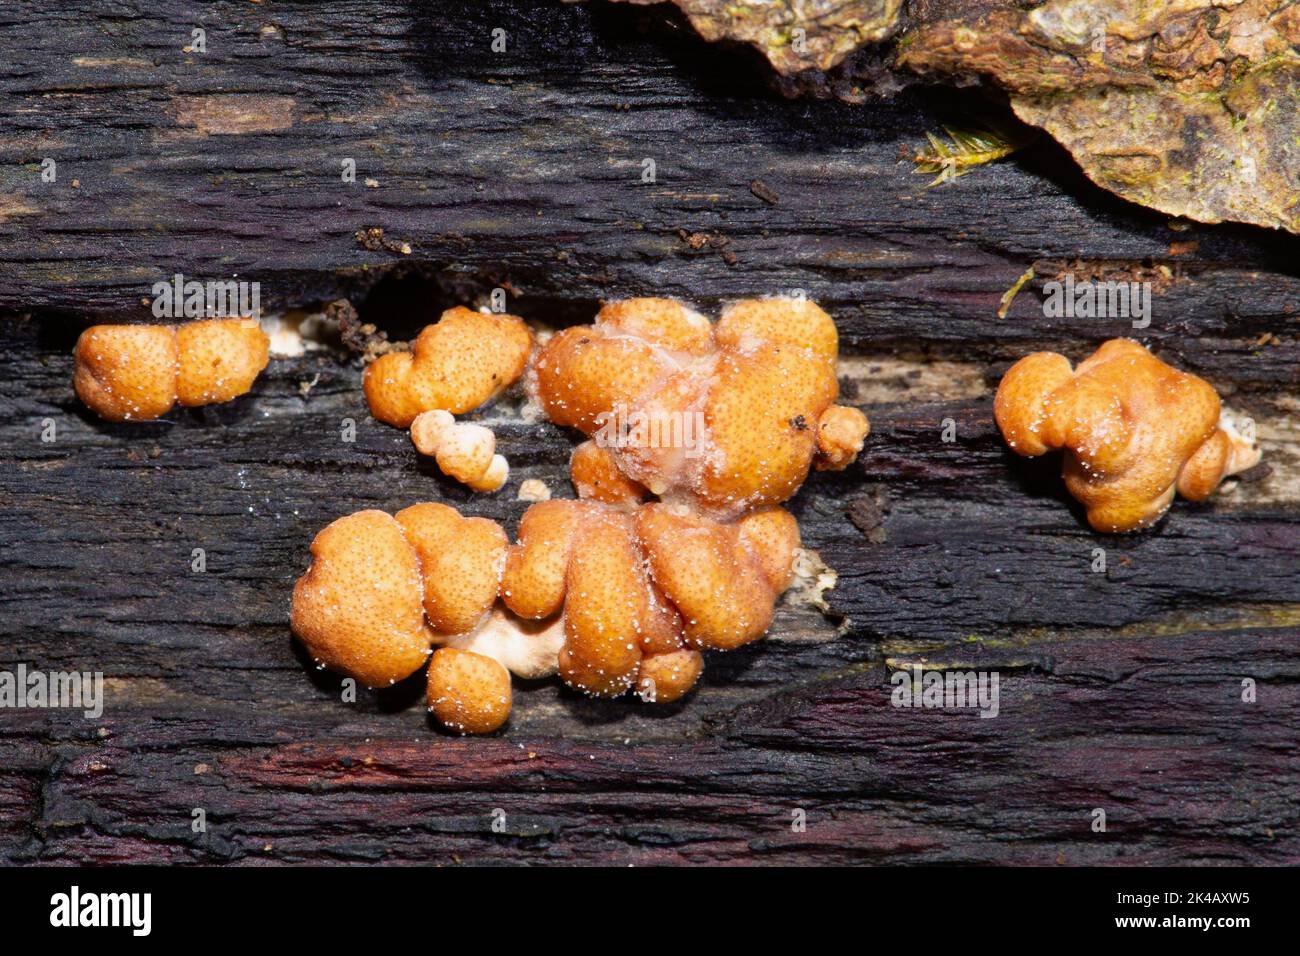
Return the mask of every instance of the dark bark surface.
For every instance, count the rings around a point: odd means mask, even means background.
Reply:
[[[21,0],[0,11],[0,307],[17,313],[0,324],[0,590],[0,669],[102,670],[108,699],[100,721],[59,710],[0,710],[0,859],[13,862],[128,861],[1281,863],[1300,861],[1300,566],[1297,239],[1252,229],[1180,227],[1093,189],[1048,141],[939,189],[913,173],[905,154],[971,99],[917,93],[863,106],[775,98],[750,54],[704,47],[665,11],[548,4],[252,4],[106,3],[66,16]],[[802,287],[834,314],[843,334],[845,397],[868,411],[874,428],[860,463],[842,476],[815,475],[793,503],[806,543],[840,574],[826,614],[796,601],[780,609],[770,640],[709,661],[703,688],[673,708],[586,700],[551,682],[517,687],[510,725],[495,739],[454,739],[429,724],[419,679],[345,705],[337,677],[314,670],[287,632],[288,595],[317,529],[352,510],[440,498],[515,526],[519,481],[535,476],[565,496],[569,433],[519,419],[510,401],[486,410],[513,471],[501,495],[473,496],[418,460],[405,436],[366,415],[357,366],[328,351],[275,361],[246,398],[139,426],[105,425],[82,410],[70,390],[71,345],[86,320],[146,317],[151,283],[173,274],[259,280],[265,306],[304,306],[345,294],[399,338],[446,306],[503,286],[520,315],[556,324],[589,318],[600,299],[649,292],[685,297],[709,309],[726,298]],[[1044,318],[1038,282],[1064,272],[1153,280],[1153,322],[1140,335],[1170,361],[1204,375],[1259,424],[1268,465],[1203,506],[1180,502],[1152,533],[1114,539],[1090,532],[1060,486],[1057,461],[1027,462],[1006,453],[991,419],[991,389],[1010,360],[1036,346],[1080,356],[1127,322]],[[1000,714],[891,707],[890,669],[913,664],[999,673]],[[998,320],[999,297],[1030,264],[1039,275]],[[194,26],[206,29],[207,53],[182,53]],[[392,250],[356,239],[363,229],[381,229]],[[508,52],[489,52],[494,27],[508,31]],[[42,158],[57,160],[58,181],[41,183]],[[206,550],[207,572],[190,572],[192,549]],[[641,183],[642,159],[655,159],[657,183]],[[357,184],[338,178],[347,157],[357,160]],[[207,833],[191,831],[193,810],[206,812]]]

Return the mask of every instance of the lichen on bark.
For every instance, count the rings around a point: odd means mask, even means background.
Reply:
[[[1170,214],[1206,222],[1239,221],[1300,232],[1300,7],[1291,0],[1052,0],[1028,10],[1009,7],[970,18],[949,18],[915,28],[900,45],[898,64],[921,73],[949,77],[984,75],[1006,89],[1018,117],[1042,128],[1063,144],[1094,181],[1126,198]]]
[[[749,0],[673,0],[704,38],[743,41],[762,50],[779,75],[778,85],[790,92],[818,92],[860,102],[871,91],[888,94],[899,82],[853,82],[855,58],[834,71],[851,54],[887,38],[893,42],[895,75],[962,85],[985,78],[1006,91],[1015,114],[1061,141],[1092,180],[1127,199],[1172,215],[1207,222],[1236,221],[1300,232],[1300,0],[911,0],[903,14],[900,0]]]

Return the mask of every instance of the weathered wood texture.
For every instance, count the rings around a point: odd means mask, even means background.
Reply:
[[[962,100],[916,94],[862,107],[772,97],[752,56],[703,47],[664,11],[547,4],[248,4],[110,3],[72,15],[21,0],[0,11],[0,307],[27,313],[0,324],[0,590],[0,667],[101,670],[109,683],[105,717],[91,722],[64,711],[0,711],[0,858],[7,861],[764,862],[1295,862],[1300,859],[1300,757],[1295,730],[1300,681],[1300,426],[1296,426],[1298,241],[1247,229],[1195,227],[1185,231],[1088,187],[1051,143],[932,191],[901,157]],[[288,594],[314,532],[341,513],[440,497],[514,525],[519,480],[540,476],[561,494],[571,435],[489,408],[514,474],[503,495],[475,498],[418,462],[405,437],[365,415],[358,368],[325,351],[274,363],[248,398],[148,425],[106,426],[79,408],[69,387],[71,342],[89,317],[139,316],[153,280],[173,274],[258,279],[268,303],[300,306],[344,293],[395,332],[502,284],[520,313],[556,324],[589,317],[600,298],[652,291],[712,306],[731,296],[802,287],[833,311],[844,334],[846,395],[870,413],[874,429],[860,465],[843,476],[816,475],[794,503],[807,543],[840,573],[828,617],[804,605],[782,608],[771,640],[710,662],[703,689],[673,708],[585,700],[549,682],[518,689],[513,720],[500,738],[460,740],[434,730],[423,713],[418,680],[344,705],[336,677],[314,670],[287,633]],[[1065,270],[1156,278],[1154,320],[1142,336],[1173,361],[1206,375],[1259,423],[1271,469],[1202,507],[1181,503],[1155,532],[1118,539],[1091,534],[1063,494],[1052,462],[1023,462],[1003,450],[991,419],[991,388],[1011,358],[1041,344],[1078,356],[1124,323],[1045,318],[1032,285],[998,321],[998,297],[1031,262],[1042,276]],[[1000,672],[1000,715],[890,707],[889,667],[918,662]],[[412,247],[410,255],[364,249],[353,233],[370,227]],[[182,54],[194,25],[207,29],[207,54]],[[58,183],[40,184],[42,157],[58,160]],[[495,26],[509,31],[509,53],[487,49]],[[357,159],[358,184],[338,181],[342,158]],[[780,196],[773,206],[749,191],[757,178]],[[639,182],[644,157],[656,159],[658,183]],[[206,809],[209,833],[190,831],[192,809]],[[191,549],[205,548],[208,571],[190,573]],[[1108,833],[1092,832],[1093,808],[1107,810]],[[1242,679],[1257,681],[1257,702],[1242,703]],[[794,809],[807,811],[807,832],[790,832]],[[343,418],[356,420],[356,442],[340,440]],[[1091,571],[1096,547],[1107,549],[1107,572]],[[491,832],[493,809],[506,811],[506,833]],[[696,250],[678,231],[714,237]]]

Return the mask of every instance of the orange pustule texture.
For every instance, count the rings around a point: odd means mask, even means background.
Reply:
[[[635,526],[655,583],[682,616],[685,636],[693,647],[729,651],[762,637],[770,624],[776,599],[787,587],[799,539],[797,524],[786,511],[775,505],[731,523],[720,523],[704,516],[677,512],[661,503],[640,508],[635,517]],[[756,522],[762,529],[753,534],[745,534],[745,526]]]
[[[427,698],[429,709],[442,725],[461,733],[470,734],[490,733],[500,728],[508,719],[512,705],[511,680],[506,668],[490,657],[470,651],[445,647],[433,652],[427,675]]]
[[[1064,356],[1048,352],[1033,353],[1018,361],[1005,375],[995,397],[995,416],[1007,444],[1017,453],[1031,458],[1059,448],[1064,450],[1063,476],[1069,492],[1085,506],[1090,526],[1101,532],[1129,532],[1150,526],[1165,513],[1177,492],[1194,501],[1211,495],[1223,478],[1258,463],[1259,451],[1229,428],[1221,427],[1221,403],[1213,388],[1199,377],[1173,368],[1130,339],[1110,339],[1074,369]]]
[[[471,631],[481,623],[495,602],[508,546],[508,537],[498,523],[485,518],[461,516],[454,508],[440,503],[421,503],[399,511],[395,517],[419,562],[423,584],[423,606],[430,626],[441,635],[456,635]]]
[[[450,506],[426,502],[406,508],[393,517],[379,510],[366,510],[338,519],[321,531],[312,545],[312,564],[295,585],[291,610],[291,628],[319,663],[374,688],[389,685],[410,676],[429,658],[430,648],[476,630],[485,623],[496,600],[508,542],[504,529],[489,519],[463,517]],[[435,653],[427,678],[430,711],[446,726],[467,733],[489,733],[505,722],[511,707],[509,671],[498,661],[472,651],[444,647]]]
[[[369,687],[383,687],[406,678],[424,664],[435,636],[424,620],[421,569],[417,553],[408,542],[398,521],[380,510],[365,510],[336,520],[320,532],[311,545],[312,563],[293,589],[291,627],[318,663],[354,678]]]
[[[650,584],[643,569],[627,514],[590,507],[581,527],[567,567],[564,621],[566,642],[559,656],[560,676],[570,686],[595,696],[615,697],[634,687],[642,655],[639,636],[649,614]]]
[[[503,529],[490,519],[464,517],[447,505],[426,502],[403,509],[394,517],[377,510],[365,510],[337,520],[320,532],[312,545],[313,562],[294,589],[291,612],[292,628],[318,662],[375,688],[406,678],[423,664],[431,645],[471,631],[483,623],[495,602],[509,541]]]
[[[367,367],[364,377],[364,391],[373,417],[397,427],[408,428],[419,413],[436,409],[462,415],[495,397],[521,376],[532,347],[532,335],[525,323],[514,315],[480,313],[460,306],[445,311],[438,322],[423,329],[408,352],[396,352],[381,356]]]
[[[74,351],[74,387],[80,399],[100,417],[113,421],[142,421],[155,419],[167,413],[177,402],[189,407],[226,402],[246,393],[269,361],[269,338],[253,319],[230,318],[195,321],[182,326],[104,325],[87,328],[79,338]]]
[[[636,693],[647,703],[668,704],[676,702],[692,690],[703,674],[703,656],[694,650],[683,649],[643,657],[639,671]]]
[[[544,617],[563,612],[566,641],[560,656],[560,674],[570,686],[596,696],[616,696],[638,685],[648,661],[671,654],[672,661],[651,664],[649,673],[675,679],[652,696],[659,703],[682,696],[698,677],[691,652],[704,649],[729,650],[761,637],[769,625],[777,597],[787,588],[800,535],[793,517],[779,507],[768,507],[734,522],[723,522],[656,503],[628,511],[593,501],[554,501],[535,504],[521,520],[518,543],[511,548],[502,582],[503,603],[521,617]]]
[[[620,470],[617,460],[610,449],[599,445],[595,441],[589,440],[578,445],[573,451],[570,462],[570,478],[580,498],[612,504],[634,505],[643,501],[648,495],[648,489],[629,478]]]
[[[523,618],[543,618],[562,612],[565,638],[559,657],[559,674],[571,686],[595,696],[617,696],[635,685],[642,654],[639,632],[648,624],[650,611],[650,584],[643,567],[627,514],[590,501],[555,500],[532,505],[520,521],[517,543],[510,550],[502,580],[501,598],[509,609]],[[682,645],[670,637],[669,642],[674,650]]]
[[[226,319],[196,322],[181,326],[176,331],[176,337],[179,366],[177,381],[177,399],[181,405],[194,406],[227,402],[247,392],[269,361],[269,338],[255,321],[248,319]]]
[[[799,489],[811,466],[833,469],[845,468],[860,449],[869,427],[861,412],[837,405],[837,332],[828,314],[806,299],[745,299],[725,310],[716,325],[672,299],[634,299],[605,305],[592,325],[569,328],[553,337],[536,355],[532,383],[539,403],[551,421],[580,429],[609,451],[623,476],[654,494],[721,518],[734,518],[749,510],[785,501]]]
[[[318,663],[379,688],[414,674],[437,645],[427,678],[430,710],[445,725],[466,733],[490,732],[505,722],[510,709],[509,670],[527,677],[558,673],[567,684],[592,696],[613,697],[634,689],[645,701],[664,704],[678,700],[694,687],[703,670],[702,648],[729,648],[761,636],[777,596],[786,586],[799,534],[791,516],[775,507],[726,525],[695,516],[687,529],[715,554],[712,565],[692,570],[650,556],[650,537],[639,529],[644,514],[589,501],[559,500],[534,504],[522,517],[517,544],[510,546],[501,527],[488,519],[468,517],[441,503],[416,504],[392,516],[370,509],[337,520],[320,532],[312,546],[312,563],[293,591],[291,627]],[[709,608],[701,583],[747,622],[742,632],[712,616],[705,623],[687,619],[681,609]],[[680,562],[696,561],[698,550],[685,550]]]

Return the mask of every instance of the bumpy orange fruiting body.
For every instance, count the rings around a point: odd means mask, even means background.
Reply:
[[[869,423],[864,413],[855,408],[832,404],[823,414],[818,422],[816,439],[817,453],[813,461],[817,470],[843,470],[850,464],[862,449],[864,441],[869,432]]]
[[[423,585],[423,607],[430,626],[440,635],[464,634],[479,626],[495,603],[509,540],[500,525],[488,519],[462,516],[454,508],[438,503],[421,503],[399,511],[395,516],[407,541],[418,557]]]
[[[532,505],[520,522],[518,543],[512,547],[502,582],[502,599],[508,608],[523,617],[547,617],[562,610],[565,641],[558,658],[560,675],[570,686],[596,696],[616,696],[636,686],[643,660],[683,650],[681,618],[649,579],[631,514],[596,502],[557,500]],[[678,669],[679,679],[689,671]]]
[[[494,732],[505,723],[511,711],[512,699],[510,675],[506,668],[490,657],[470,651],[444,647],[434,652],[430,660],[427,678],[427,698],[429,709],[444,726],[462,733],[481,734]]]
[[[682,616],[685,635],[692,645],[704,649],[731,650],[762,637],[771,622],[775,600],[788,585],[799,538],[797,525],[789,513],[775,506],[731,523],[720,523],[696,514],[680,512],[661,503],[640,508],[635,517],[636,529],[656,585]]]
[[[570,478],[580,498],[612,504],[633,505],[643,502],[648,495],[648,489],[624,475],[611,451],[590,440],[579,444],[572,454],[570,464]]]
[[[373,417],[400,428],[408,428],[419,413],[437,409],[460,415],[480,406],[503,391],[523,373],[532,345],[532,335],[523,321],[514,315],[481,313],[458,306],[443,313],[438,322],[423,329],[409,351],[382,355],[367,367],[364,377],[364,391]]]
[[[625,478],[657,495],[725,519],[790,498],[802,483],[811,467],[845,468],[861,447],[869,426],[861,412],[833,405],[839,389],[836,375],[837,333],[828,314],[804,299],[745,300],[730,307],[712,328],[702,316],[669,299],[637,299],[605,305],[593,325],[569,328],[550,339],[534,361],[533,387],[540,405],[552,421],[581,429],[609,452]],[[578,459],[583,466],[595,466],[594,460]]]
[[[311,545],[312,563],[293,589],[291,627],[318,663],[354,678],[369,687],[383,687],[406,678],[424,664],[435,636],[423,621],[423,586],[418,556],[408,542],[398,521],[380,510],[365,510],[336,520],[320,532]]]
[[[597,696],[616,696],[635,686],[646,697],[641,679],[648,676],[657,689],[652,696],[661,703],[679,698],[699,679],[695,649],[732,649],[762,636],[770,623],[776,598],[788,587],[800,535],[792,515],[775,506],[727,523],[660,504],[645,505],[629,512],[592,501],[551,501],[532,506],[521,521],[518,543],[511,548],[502,582],[502,601],[519,616],[547,617],[562,611],[566,638],[559,659],[560,674],[571,686]]]
[[[764,574],[770,586],[778,595],[786,590],[793,581],[795,556],[802,542],[797,522],[792,514],[780,506],[770,506],[747,514],[736,523],[740,543]]]
[[[513,612],[524,618],[541,619],[550,617],[562,609],[566,587],[566,579],[570,556],[580,523],[587,510],[573,501],[556,499],[537,503],[529,507],[519,522],[516,543],[509,551],[501,585],[501,599]]]
[[[630,520],[625,514],[590,508],[585,516],[567,569],[564,623],[566,642],[559,655],[559,675],[568,685],[595,696],[614,697],[634,687],[641,659],[640,632],[649,612],[649,586],[631,530]]]
[[[1069,492],[1086,507],[1089,524],[1100,532],[1127,532],[1150,526],[1166,512],[1176,491],[1195,501],[1209,496],[1223,478],[1257,464],[1260,453],[1221,419],[1221,403],[1212,386],[1196,376],[1171,368],[1133,340],[1115,339],[1105,343],[1074,369],[1063,355],[1043,351],[1022,358],[1004,376],[995,399],[995,416],[1007,444],[1017,453],[1031,458],[1059,448],[1065,451],[1063,474]]]
[[[637,684],[637,693],[647,703],[667,704],[675,702],[689,692],[698,683],[703,671],[703,656],[697,651],[684,649],[646,657],[641,662]]]
[[[706,317],[675,300],[663,298],[645,297],[610,302],[603,306],[596,321],[607,330],[635,337],[676,354],[701,356],[708,354],[713,348],[713,331],[710,321]]]
[[[634,689],[644,700],[670,704],[694,688],[703,673],[703,650],[729,650],[762,637],[770,624],[776,600],[792,581],[800,539],[796,520],[778,504],[796,491],[811,468],[844,469],[861,449],[869,425],[860,410],[835,405],[837,334],[828,315],[804,300],[748,300],[729,308],[716,325],[677,301],[638,298],[605,306],[592,326],[564,330],[548,341],[534,363],[531,387],[549,417],[594,436],[574,451],[570,472],[581,499],[538,501],[523,515],[514,546],[493,522],[464,518],[447,506],[427,504],[400,511],[396,519],[421,572],[423,609],[437,645],[428,675],[430,708],[443,723],[467,733],[499,728],[509,713],[509,672],[532,678],[558,673],[569,686],[594,696],[613,697]],[[490,438],[454,422],[449,404],[419,409],[430,393],[411,401],[406,377],[434,357],[425,332],[405,362],[377,363],[367,372],[367,394],[377,417],[409,424],[415,445],[461,481],[482,483],[495,453]],[[449,313],[438,327],[464,320]]]
[[[268,362],[270,340],[254,319],[222,319],[195,322],[180,326],[176,331],[178,359],[177,398],[181,405],[194,406],[227,402],[247,392]]]
[[[594,696],[613,697],[634,689],[644,700],[665,704],[680,699],[697,683],[704,667],[700,649],[730,649],[761,637],[770,622],[775,601],[789,584],[800,535],[793,517],[779,506],[764,508],[731,522],[721,522],[658,503],[630,510],[592,501],[556,500],[533,504],[521,519],[518,542],[512,547],[495,521],[461,516],[453,507],[435,503],[415,504],[392,517],[371,509],[334,521],[312,543],[313,564],[295,586],[291,618],[294,630],[318,662],[377,687],[401,680],[420,667],[432,645],[443,645],[428,676],[431,710],[447,725],[464,732],[487,732],[501,725],[509,712],[509,671],[531,679],[558,673],[569,686]]]
[[[629,516],[596,503],[554,499],[531,506],[520,521],[517,543],[510,549],[502,579],[501,598],[506,607],[523,618],[544,619],[562,611],[565,640],[558,657],[559,675],[571,686],[597,696],[617,696],[634,686],[641,657],[640,632],[649,617],[650,587],[631,530]]]
[[[431,645],[474,630],[484,622],[495,602],[508,541],[502,527],[485,518],[466,518],[445,504],[425,503],[406,508],[394,518],[379,510],[366,510],[337,520],[320,532],[312,546],[313,562],[294,588],[291,612],[292,628],[318,662],[375,688],[406,678],[423,664]]]
[[[79,338],[74,351],[74,387],[80,399],[96,414],[111,421],[146,421],[165,415],[178,401],[186,407],[225,402],[246,393],[269,361],[269,339],[254,320],[233,318],[195,321],[182,326],[104,325],[87,328]]]

